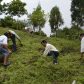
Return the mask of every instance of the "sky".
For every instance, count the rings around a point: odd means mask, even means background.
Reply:
[[[61,13],[62,17],[64,20],[64,26],[70,27],[71,25],[71,14],[70,10],[71,4],[71,0],[20,0],[26,3],[27,4],[25,8],[26,8],[29,14],[33,12],[34,8],[36,8],[38,4],[41,4],[42,9],[44,10],[47,15],[48,12],[49,14],[51,10],[54,6],[58,6],[58,7]],[[47,21],[43,30],[46,34],[47,32],[47,36],[48,35],[51,33],[50,28],[48,21]],[[2,1],[6,3],[12,1],[10,0],[4,0]],[[19,19],[26,19],[26,16],[24,16]]]

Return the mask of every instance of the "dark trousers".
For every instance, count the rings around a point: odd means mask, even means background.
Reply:
[[[12,46],[12,50],[15,51],[17,50],[16,42],[16,38],[14,34],[12,34],[11,38],[13,45]]]
[[[12,47],[13,52],[15,52],[17,49],[16,44],[13,44]]]
[[[58,63],[57,58],[58,60],[59,52],[57,51],[50,51],[48,54],[48,56],[53,56],[53,63]]]

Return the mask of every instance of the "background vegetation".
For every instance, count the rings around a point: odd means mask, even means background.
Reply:
[[[75,41],[69,40],[65,40],[67,39],[53,37],[51,38],[47,38],[43,36],[34,35],[34,37],[31,37],[28,33],[16,30],[15,30],[20,36],[24,46],[20,48],[18,44],[18,51],[12,54],[10,58],[10,60],[12,63],[7,69],[3,69],[5,68],[1,65],[0,66],[0,83],[3,84],[71,84],[73,80],[76,80],[77,82],[77,84],[84,84],[84,58],[83,61],[81,61],[79,60],[80,56],[80,41],[78,40],[73,40]],[[57,65],[53,65],[52,61],[52,57],[43,57],[39,51],[39,47],[40,48],[42,47],[40,43],[42,39],[46,39],[51,43],[56,46],[57,50],[58,48],[60,52],[60,55],[58,59],[59,60],[59,64]],[[2,34],[8,30],[8,28],[0,28],[1,29],[0,34]],[[11,45],[11,42],[10,43]]]
[[[39,3],[38,5],[31,14],[28,14],[28,11],[25,9],[26,3],[25,3],[20,0],[12,0],[11,3],[2,3],[3,0],[0,0],[0,15],[6,14],[4,18],[0,18],[0,35],[1,35],[5,32],[11,28],[12,29],[19,34],[23,43],[23,47],[20,47],[18,44],[18,51],[12,54],[10,58],[10,61],[13,63],[6,69],[5,70],[1,63],[0,66],[0,84],[71,84],[73,80],[77,80],[77,84],[84,84],[84,59],[81,61],[79,60],[80,56],[80,45],[79,34],[84,32],[81,28],[84,27],[84,1],[82,0],[72,0],[71,11],[71,15],[72,23],[71,28],[65,27],[63,29],[59,29],[60,26],[63,25],[63,19],[60,11],[58,7],[56,6],[52,8],[49,14],[49,15],[47,15],[45,13],[41,7],[41,6]],[[60,55],[58,59],[59,60],[59,64],[57,65],[53,65],[52,62],[52,57],[43,57],[38,49],[42,47],[40,43],[42,39],[47,39],[51,44],[55,45],[58,50],[59,48]],[[41,28],[44,26],[47,19],[47,16],[49,16],[48,17],[50,24],[51,30],[53,34],[50,38],[44,37],[46,36],[42,33],[41,32]],[[33,27],[34,29],[37,25],[39,28],[39,32],[34,33],[32,37],[31,35],[26,32],[23,31],[24,27],[28,25],[28,24],[33,25]],[[14,19],[14,16],[20,17],[24,15],[27,15],[27,20],[25,20],[23,21]],[[11,45],[11,42],[8,44]],[[54,33],[53,31],[54,29]]]

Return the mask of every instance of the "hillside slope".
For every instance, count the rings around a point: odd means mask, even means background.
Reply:
[[[0,67],[0,84],[71,84],[73,80],[76,80],[77,82],[77,84],[84,84],[84,63],[79,61],[80,55],[79,51],[80,47],[80,42],[78,41],[72,41],[58,38],[52,37],[53,38],[48,38],[40,36],[36,36],[36,35],[32,37],[28,34],[25,32],[20,31],[16,31],[21,38],[24,46],[23,47],[19,47],[18,45],[18,51],[12,54],[10,58],[10,61],[13,63],[6,69],[5,70],[1,64]],[[42,39],[46,39],[51,43],[57,47],[58,50],[59,48],[60,53],[59,60],[59,64],[57,65],[53,65],[52,62],[52,57],[43,57],[39,51],[37,50],[42,47],[40,43]],[[5,28],[0,28],[0,35],[7,31],[9,29]]]

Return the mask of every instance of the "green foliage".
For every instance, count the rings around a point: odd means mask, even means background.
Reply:
[[[41,32],[34,32],[35,35],[46,36],[46,34],[43,34],[45,33],[41,31]],[[41,33],[41,35],[39,34]]]
[[[18,51],[14,53],[13,52],[10,58],[10,61],[12,61],[12,64],[6,69],[5,70],[1,64],[0,67],[0,83],[3,84],[71,84],[73,80],[76,80],[78,84],[83,84],[84,82],[84,64],[79,61],[80,56],[79,51],[78,51],[80,47],[79,45],[80,45],[79,41],[74,41],[57,38],[53,37],[54,38],[46,38],[42,36],[39,36],[35,35],[34,37],[30,37],[30,35],[28,35],[28,33],[16,30],[14,31],[17,32],[18,35],[20,35],[22,42],[24,46],[22,47],[20,47],[18,46]],[[52,60],[53,60],[52,57],[44,57],[40,54],[42,53],[37,50],[42,47],[40,43],[42,39],[47,39],[51,44],[55,45],[58,50],[59,48],[59,52],[60,51],[64,48],[68,47],[67,50],[67,52],[69,47],[69,52],[69,53],[64,52],[64,57],[62,53],[58,58],[59,64],[57,65],[53,65]],[[8,30],[9,29],[4,28],[0,28],[0,34],[2,34]],[[71,51],[70,48],[71,48],[72,48]],[[74,49],[73,52],[72,49],[73,49]],[[16,43],[18,44],[18,42]]]
[[[7,16],[3,19],[0,20],[0,26],[5,27],[7,27],[15,29],[19,29],[19,30],[23,29],[23,28],[25,24],[21,21],[17,21],[11,17],[15,16],[19,16],[20,17],[22,15],[26,14],[26,9],[24,8],[26,4],[20,0],[14,0],[9,3],[5,4],[5,3],[2,5],[0,5],[0,14],[2,12],[6,14],[7,15],[8,13],[8,16]],[[0,4],[1,2],[3,0],[0,0]]]
[[[84,26],[84,0],[72,0],[71,10],[72,14],[71,16],[72,18],[72,24],[74,24],[80,26]]]
[[[26,9],[24,8],[26,4],[26,3],[21,2],[21,0],[13,0],[12,2],[7,4],[7,11],[6,9],[7,13],[8,14],[12,16],[19,16],[20,17],[22,15],[26,14]]]
[[[0,21],[2,27],[11,27],[13,22],[13,18],[12,20],[11,16],[7,16],[3,19],[1,19],[1,23]]]
[[[73,26],[70,28],[65,27],[63,30],[59,29],[57,33],[57,37],[66,38],[67,39],[74,40],[79,39],[79,35],[84,32],[84,30],[81,30],[83,29],[76,27],[78,26]]]
[[[10,16],[7,16],[3,19],[1,19],[0,24],[0,26],[4,27],[8,27],[13,29],[22,30],[24,27],[24,23],[21,21],[17,21]]]
[[[63,24],[63,20],[61,16],[61,14],[58,7],[56,7],[56,6],[52,8],[50,14],[50,19],[49,20],[51,28],[51,31],[55,33],[56,31],[59,27],[60,26]]]
[[[41,27],[43,27],[45,23],[45,17],[43,16],[45,16],[44,12],[39,4],[37,7],[29,17],[34,27],[40,26],[39,27],[39,32],[41,32]]]
[[[3,10],[3,5],[1,3],[3,0],[0,0],[0,15],[2,14]]]
[[[11,29],[12,28],[18,30],[24,30],[22,29],[26,26],[25,25],[22,21],[17,20],[19,21],[13,21]]]

